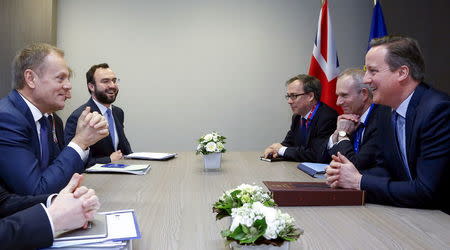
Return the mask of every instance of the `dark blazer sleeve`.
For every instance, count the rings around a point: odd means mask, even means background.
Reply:
[[[336,128],[336,124],[337,114],[334,110],[322,103],[317,115],[316,113],[317,118],[316,123],[313,118],[310,131],[307,137],[307,146],[299,145],[292,145],[292,141],[298,131],[299,116],[295,117],[298,121],[292,122],[291,129],[288,133],[285,139],[281,144],[288,147],[287,148],[284,154],[285,159],[301,162],[320,162],[327,163],[322,157],[323,149],[324,145]]]
[[[113,108],[115,121],[116,128],[118,133],[119,143],[118,148],[124,155],[131,154],[132,150],[129,142],[125,134],[124,129],[124,113],[122,109],[118,107],[114,106]]]
[[[53,234],[49,219],[42,205],[38,204],[31,207],[4,218],[0,219],[0,249],[24,249],[48,247],[53,243]]]
[[[18,114],[11,112],[1,112],[0,117],[0,176],[5,185],[10,191],[20,194],[36,194],[55,193],[62,189],[67,183],[75,172],[82,173],[84,164],[77,152],[73,148],[65,147],[58,156],[47,168],[42,169],[39,162],[39,149],[37,145],[39,145],[38,139],[34,131],[35,127],[30,126],[28,120]]]
[[[381,150],[381,138],[383,135],[383,131],[380,129],[382,124],[389,123],[390,121],[390,109],[385,106],[381,106],[377,105],[374,108],[367,124],[368,124],[364,132],[363,141],[360,147],[359,154],[355,153],[353,145],[354,141],[354,133],[352,136],[352,140],[344,140],[338,143],[328,150],[329,155],[335,155],[339,152],[344,155],[354,164],[357,169],[362,170],[371,168],[376,166],[377,160],[377,156]]]
[[[412,146],[408,146],[412,153],[408,155],[408,159],[415,159],[410,161],[410,168],[413,176],[413,180],[409,180],[405,178],[403,167],[395,157],[390,154],[391,148],[384,148],[385,156],[387,156],[379,167],[384,168],[391,174],[387,177],[364,174],[361,181],[361,188],[367,192],[367,196],[368,202],[372,202],[407,207],[430,208],[444,208],[448,209],[448,198],[450,194],[448,186],[450,159],[450,103],[448,98],[444,101],[437,104],[433,104],[438,96],[426,96],[425,98],[431,102],[421,103],[421,107],[414,122],[412,134],[416,137],[414,141],[409,141]]]
[[[57,140],[57,144],[60,150],[62,150],[63,149],[65,145],[64,134],[64,127],[62,119],[55,113],[53,113],[54,120],[55,124],[55,129]]]
[[[0,185],[0,218],[8,216],[12,214],[30,207],[36,204],[41,203],[45,203],[49,195],[48,194],[44,195],[30,196],[23,196],[10,193]]]

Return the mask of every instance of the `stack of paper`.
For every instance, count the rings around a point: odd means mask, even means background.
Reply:
[[[141,234],[135,216],[134,210],[122,210],[118,211],[105,212],[97,214],[92,227],[87,229],[79,229],[61,234],[56,237],[53,245],[49,249],[61,248],[66,250],[69,249],[123,249],[132,250],[132,245],[131,240],[141,238]],[[96,223],[96,222],[101,221],[101,216],[106,219],[106,224]],[[102,229],[107,231],[101,234]]]
[[[175,157],[176,155],[176,153],[164,153],[146,152],[136,152],[134,153],[123,156],[126,158],[133,159],[154,160],[167,160]]]
[[[137,165],[121,164],[117,164],[111,163],[109,164],[97,164],[85,170],[85,172],[108,173],[114,172],[115,173],[126,173],[138,175],[143,175],[147,173],[150,170],[151,166],[149,165]]]

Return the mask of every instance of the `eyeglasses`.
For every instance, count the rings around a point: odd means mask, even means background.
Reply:
[[[300,96],[307,94],[306,91],[305,93],[295,94],[289,94],[285,95],[285,99],[287,100],[292,99],[290,100],[295,101],[299,95]]]

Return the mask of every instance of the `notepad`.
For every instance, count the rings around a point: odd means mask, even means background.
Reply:
[[[85,172],[96,173],[123,173],[139,175],[143,175],[147,173],[150,169],[151,167],[150,165],[120,164],[111,163],[109,164],[97,164],[85,170]]]
[[[103,238],[107,236],[107,231],[106,216],[103,214],[96,214],[93,220],[88,223],[88,226],[86,230],[82,228],[65,232],[59,234],[55,237],[55,241],[79,240],[83,239],[102,238]]]
[[[319,178],[321,179],[325,178],[325,170],[328,165],[329,164],[315,163],[308,162],[305,162],[298,164],[297,168],[301,170],[311,176],[315,178]]]
[[[167,160],[175,157],[176,155],[176,153],[164,153],[146,152],[137,152],[123,156],[126,158],[131,159],[153,160]]]

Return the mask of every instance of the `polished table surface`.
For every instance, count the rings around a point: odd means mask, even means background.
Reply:
[[[216,221],[212,209],[212,205],[224,191],[245,183],[259,185],[266,188],[261,181],[320,181],[305,174],[296,168],[297,162],[278,162],[270,163],[259,160],[259,152],[228,152],[223,154],[221,170],[215,171],[204,171],[202,157],[191,152],[178,153],[177,158],[167,161],[152,161],[128,160],[124,162],[139,164],[151,164],[151,170],[144,176],[117,174],[85,174],[84,185],[95,189],[102,204],[101,211],[105,211],[134,208],[143,238],[133,241],[133,249],[147,250],[154,249],[228,249],[220,233],[230,222],[226,219]],[[287,212],[295,218],[297,226],[304,228],[304,235],[291,245],[291,249],[450,249],[450,216],[438,210],[409,209],[370,204],[363,206],[295,207],[279,207],[283,212]]]

